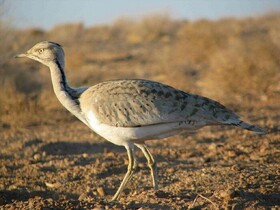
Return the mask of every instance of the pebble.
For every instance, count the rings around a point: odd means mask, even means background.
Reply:
[[[101,207],[96,207],[91,210],[105,210],[105,208]]]
[[[53,199],[52,198],[49,198],[45,200],[50,204],[54,203],[53,202]]]
[[[208,147],[208,149],[212,151],[216,151],[217,147],[218,146],[214,143],[211,143]]]
[[[33,159],[37,161],[41,159],[41,154],[37,153],[35,155],[34,153]]]
[[[44,159],[47,155],[47,154],[44,150],[42,153],[42,157],[44,157]]]
[[[83,153],[82,156],[84,158],[88,158],[90,156],[86,153]]]
[[[61,183],[58,182],[54,183],[45,182],[45,185],[50,188],[57,188],[61,187]]]
[[[96,188],[98,195],[103,196],[105,196],[105,193],[103,188],[101,187],[97,187],[97,190]]]
[[[80,201],[88,199],[87,198],[87,194],[86,193],[82,193],[79,197],[78,200]]]
[[[166,170],[167,173],[174,173],[175,171],[176,170],[172,167],[168,168]]]

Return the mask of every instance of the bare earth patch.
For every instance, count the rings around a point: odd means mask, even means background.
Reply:
[[[57,122],[36,125],[36,123],[26,128],[14,129],[6,125],[2,125],[0,136],[1,140],[0,169],[0,208],[5,209],[113,209],[220,209],[234,208],[263,209],[280,207],[280,141],[279,126],[280,114],[276,115],[272,108],[264,107],[259,119],[254,123],[267,128],[268,134],[264,135],[257,135],[231,127],[211,127],[205,128],[194,134],[185,134],[158,141],[149,141],[148,145],[158,161],[160,183],[158,192],[152,189],[150,173],[142,154],[138,149],[139,168],[118,203],[111,203],[107,202],[113,195],[120,183],[126,171],[127,159],[125,149],[114,145],[101,139],[81,123],[73,119]],[[248,116],[258,115],[253,113]]]

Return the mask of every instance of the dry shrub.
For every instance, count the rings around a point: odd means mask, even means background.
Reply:
[[[39,104],[39,97],[42,90],[42,86],[40,76],[37,71],[33,69],[29,70],[20,69],[15,65],[11,63],[7,64],[4,73],[0,72],[1,74],[6,76],[0,78],[0,86],[2,90],[0,94],[0,124],[8,124],[14,127],[27,125],[31,122],[39,122],[41,117],[37,114],[44,111],[43,107]]]
[[[7,124],[13,127],[24,126],[30,125],[31,121],[32,123],[39,122],[41,117],[38,114],[40,110],[44,109],[39,105],[38,100],[38,95],[28,95],[24,93],[20,93],[15,87],[17,87],[11,79],[5,81],[5,91],[1,92],[0,103],[0,124]]]
[[[0,54],[0,87],[2,91],[0,93],[0,124],[8,124],[14,126],[20,126],[33,120],[37,120],[37,110],[39,110],[38,97],[41,90],[41,82],[34,65],[29,65],[30,63],[15,59],[14,56],[19,53],[27,49],[31,43],[34,44],[34,41],[40,40],[44,35],[44,31],[37,29],[30,29],[23,31],[19,31],[8,26],[8,25],[1,22],[0,27],[0,37],[1,41]],[[24,70],[23,66],[24,66],[29,70]]]
[[[66,66],[71,68],[72,69],[79,69],[86,61],[86,57],[84,52],[79,48],[76,49],[72,47],[71,48],[65,47],[64,50],[67,51],[66,60]]]
[[[275,57],[276,53],[280,54],[279,48],[275,48],[275,46],[270,46],[263,41],[264,46],[256,45],[248,47],[244,44],[237,43],[232,47],[222,49],[211,56],[209,69],[205,73],[204,77],[201,79],[200,83],[203,89],[204,93],[212,97],[223,99],[236,96],[242,97],[249,94],[259,97],[271,90],[275,89],[280,79],[279,68],[280,60]],[[274,57],[276,59],[270,59]]]
[[[189,63],[190,65],[199,67],[207,65],[212,54],[218,51],[227,45],[233,37],[235,37],[238,32],[240,25],[236,20],[232,19],[226,19],[215,22],[206,20],[201,20],[193,22],[185,23],[180,29],[177,34],[178,41],[176,45],[175,54],[178,62]]]
[[[157,14],[151,15],[145,17],[139,21],[132,20],[127,18],[121,18],[116,21],[112,26],[112,30],[111,32],[113,37],[119,37],[119,39],[123,40],[131,44],[139,44],[144,42],[159,41],[167,42],[170,41],[171,36],[175,34],[179,24],[176,24],[174,20],[173,22],[168,14]]]
[[[50,40],[61,43],[67,44],[71,44],[71,42],[77,42],[82,39],[82,35],[84,31],[84,27],[82,23],[71,23],[67,24],[64,24],[58,25],[53,28],[49,31],[47,35],[49,40]]]
[[[274,44],[268,35],[270,29],[259,26],[245,30],[242,32],[236,41],[226,48],[215,54],[211,60],[209,70],[206,74],[205,78],[202,82],[209,83],[208,90],[212,87],[218,89],[216,93],[222,96],[225,96],[229,94],[235,94],[241,96],[250,94],[259,97],[272,91],[276,90],[277,84],[279,84],[280,78],[280,73],[279,69],[280,61],[279,52],[280,54],[280,48]],[[219,85],[216,84],[218,80]],[[212,85],[210,84],[212,80]]]
[[[170,37],[174,32],[176,25],[167,14],[160,14],[156,15],[150,16],[145,17],[140,23],[139,22],[136,29],[130,36],[132,35],[136,36],[137,34],[141,37],[141,41],[151,41],[155,40],[160,41],[169,41]]]
[[[179,62],[185,62],[198,69],[201,74],[199,82],[203,94],[221,100],[227,100],[229,96],[239,98],[247,95],[258,97],[272,92],[276,90],[280,78],[279,69],[280,59],[279,54],[280,52],[279,43],[275,37],[279,37],[279,28],[276,20],[279,16],[272,18],[268,16],[260,18],[240,20],[227,19],[213,22],[206,20],[185,24],[178,33],[179,40],[177,46],[175,55],[177,56]]]
[[[96,42],[100,42],[104,43],[105,42],[110,41],[111,38],[113,38],[111,34],[111,27],[106,25],[102,26],[96,26],[88,28],[85,29],[85,33],[83,39],[85,42],[90,43]]]

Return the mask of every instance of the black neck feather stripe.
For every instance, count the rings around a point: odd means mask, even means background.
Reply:
[[[56,65],[57,64],[59,71],[60,69],[61,79],[62,79],[60,83],[61,83],[64,88],[66,89],[66,77],[64,71],[61,66],[59,62],[57,61],[59,60],[55,60]]]
[[[71,91],[70,91],[66,81],[66,76],[64,71],[58,60],[55,60],[56,65],[57,65],[61,75],[61,80],[60,82],[62,86],[63,87],[65,92],[67,92],[71,99],[74,100],[76,99],[72,96]],[[78,104],[78,103],[76,100],[75,102]]]

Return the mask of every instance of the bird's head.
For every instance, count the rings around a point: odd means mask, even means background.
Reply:
[[[64,66],[64,52],[62,46],[56,43],[48,41],[42,41],[44,42],[40,42],[35,45],[25,53],[17,55],[16,57],[18,58],[25,57],[35,60],[47,66],[50,66],[53,62],[57,62],[62,66]]]

